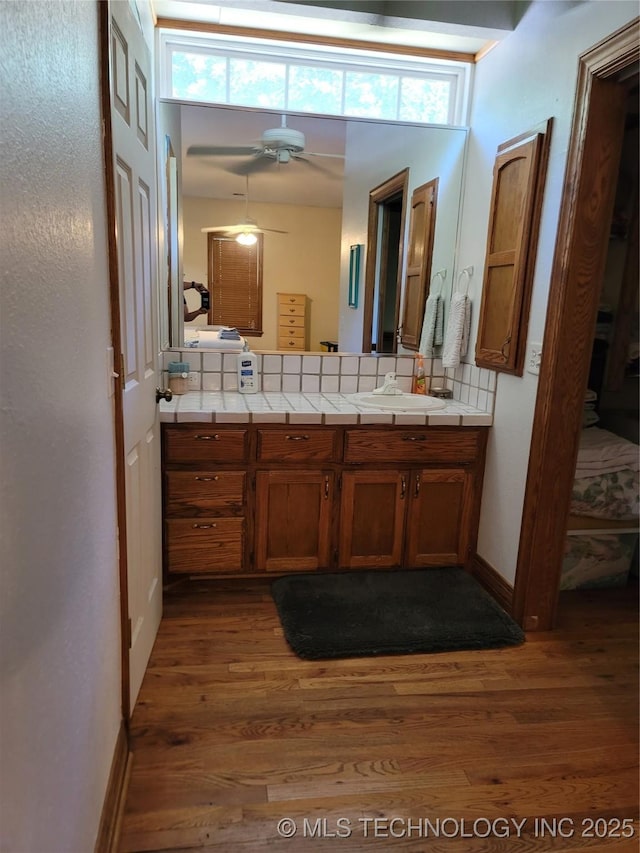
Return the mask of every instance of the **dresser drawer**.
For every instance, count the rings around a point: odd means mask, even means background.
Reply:
[[[305,331],[304,327],[288,327],[278,326],[278,334],[280,338],[289,339],[296,339],[301,341],[304,340],[305,335]]]
[[[201,518],[196,521],[191,519],[166,520],[167,570],[171,573],[184,573],[182,574],[240,572],[243,568],[244,536],[244,518]]]
[[[291,338],[284,336],[278,336],[278,349],[301,350],[305,350],[305,342],[303,338]]]
[[[233,430],[217,430],[213,427],[204,424],[200,427],[190,427],[186,429],[168,428],[164,431],[165,453],[165,461],[169,464],[195,462],[237,462],[244,461],[247,456],[247,430],[241,429]]]
[[[282,332],[291,328],[297,328],[303,330],[305,327],[305,320],[304,316],[296,315],[287,316],[285,315],[278,316],[278,330]]]
[[[478,432],[471,428],[460,428],[456,430],[444,430],[440,431],[427,428],[422,430],[416,429],[399,430],[394,432],[370,430],[347,430],[345,437],[345,462],[436,462],[461,463],[474,461],[478,452]]]
[[[295,462],[306,461],[325,462],[334,461],[337,457],[336,447],[337,443],[337,430],[325,429],[316,431],[300,428],[288,430],[274,430],[262,429],[258,430],[258,461],[272,461]]]
[[[300,306],[304,307],[306,303],[306,294],[280,293],[278,296],[278,304],[281,310],[286,307],[296,306]]]
[[[170,471],[165,474],[166,500],[166,514],[173,517],[207,515],[222,513],[241,513],[244,507],[246,474],[244,472],[224,471],[213,472],[209,471]]]
[[[295,316],[298,317],[305,317],[306,309],[303,304],[299,305],[284,305],[280,304],[278,309],[279,321],[280,322],[289,317]]]

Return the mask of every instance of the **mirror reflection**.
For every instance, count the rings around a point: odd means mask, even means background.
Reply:
[[[411,194],[421,184],[437,179],[439,189],[430,270],[446,270],[449,289],[452,280],[466,129],[289,115],[251,110],[166,103],[161,105],[160,128],[173,150],[182,151],[176,190],[181,203],[173,231],[182,234],[182,280],[197,284],[171,300],[171,342],[175,347],[194,335],[194,328],[215,325],[239,325],[232,319],[239,317],[243,335],[253,350],[303,349],[307,351],[373,351],[405,351],[392,329],[402,313]],[[243,223],[260,238],[249,249],[255,256],[256,287],[253,294],[241,294],[243,309],[255,298],[260,304],[227,320],[224,300],[217,304],[215,287],[208,312],[197,313],[201,303],[198,283],[209,289],[221,264],[231,268],[239,256],[236,238]],[[375,264],[367,256],[371,193],[402,170],[408,170],[404,191],[406,217],[380,218]],[[353,299],[352,246],[362,246],[356,304]],[[392,259],[395,250],[398,262],[381,264],[388,274],[380,276],[381,246]],[[393,303],[397,317],[381,322],[378,305],[388,317]],[[286,308],[291,315],[283,330],[283,312]],[[292,150],[281,154],[279,144],[284,143]],[[397,279],[398,293],[391,286],[390,276]],[[174,293],[183,282],[172,282]],[[185,310],[193,318],[184,324]]]

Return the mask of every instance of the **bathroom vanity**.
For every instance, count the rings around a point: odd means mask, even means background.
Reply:
[[[469,565],[475,551],[488,426],[478,425],[431,425],[299,423],[235,423],[175,422],[162,424],[165,576],[259,576],[324,570]]]

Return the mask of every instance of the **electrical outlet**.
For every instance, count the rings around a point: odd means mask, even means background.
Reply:
[[[196,371],[188,373],[188,386],[189,390],[200,390],[201,386],[201,374]]]
[[[528,349],[526,363],[526,371],[535,375],[539,375],[540,371],[540,366],[542,354],[542,343],[530,343]]]

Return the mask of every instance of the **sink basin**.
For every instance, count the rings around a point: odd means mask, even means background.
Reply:
[[[398,411],[431,411],[441,409],[446,406],[446,401],[433,397],[409,393],[403,393],[399,395],[392,395],[374,394],[369,391],[349,395],[350,401],[356,405],[378,409]]]

